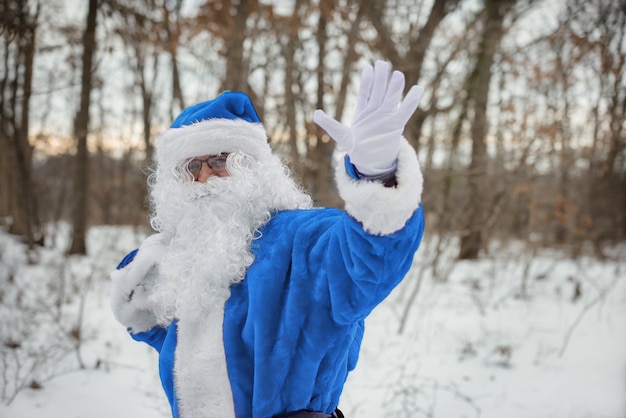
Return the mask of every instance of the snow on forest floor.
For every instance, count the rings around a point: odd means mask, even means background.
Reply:
[[[340,405],[347,418],[403,417],[562,418],[626,418],[626,247],[615,248],[609,260],[601,261],[584,255],[573,259],[556,250],[531,251],[521,244],[495,248],[481,260],[470,262],[454,261],[455,244],[443,245],[450,250],[436,257],[434,238],[424,242],[406,279],[368,319],[359,364],[348,380]],[[89,231],[89,257],[63,258],[62,253],[67,244],[65,229],[59,227],[56,244],[39,251],[29,265],[23,245],[0,231],[0,365],[0,418],[124,418],[128,417],[165,418],[170,411],[159,384],[155,352],[147,346],[131,340],[109,311],[107,272],[142,239],[142,232],[129,228],[101,227]],[[434,265],[446,280],[433,280]]]

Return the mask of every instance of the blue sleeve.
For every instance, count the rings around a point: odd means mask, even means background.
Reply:
[[[370,176],[360,173],[353,163],[352,164],[348,155],[344,156],[344,164],[346,172],[351,179],[356,180],[361,180],[378,181],[385,185],[385,187],[394,187],[397,185],[396,176],[396,169],[394,168],[389,172],[374,176]]]
[[[160,353],[162,349],[165,339],[167,335],[167,329],[159,326],[157,326],[148,331],[136,333],[129,333],[134,340],[146,343],[152,347],[158,352]]]
[[[139,249],[135,249],[125,256],[115,269],[119,270],[123,268],[127,265],[131,263],[134,259]]]
[[[348,155],[347,154],[344,158],[344,164],[346,172],[351,178],[355,180],[359,180],[361,178],[360,177],[357,172],[355,167],[351,162]]]
[[[313,249],[309,263],[314,263],[316,258],[321,263],[327,277],[333,317],[339,323],[352,323],[363,319],[399,284],[411,267],[413,258],[422,238],[424,227],[424,219],[421,205],[407,222],[404,228],[390,235],[384,236],[374,236],[364,231],[360,223],[348,216],[318,241]]]
[[[177,322],[173,321],[167,328],[161,327],[156,327],[148,331],[134,334],[131,335],[133,339],[147,343],[159,352],[159,373],[162,385],[171,407],[173,417],[179,417],[178,408],[176,399],[173,373],[175,360],[175,353],[177,342]]]

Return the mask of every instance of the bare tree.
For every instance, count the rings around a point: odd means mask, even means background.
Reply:
[[[301,25],[300,21],[301,17],[303,0],[296,0],[293,10],[292,15],[282,20],[281,26],[283,29],[284,35],[280,38],[284,39],[283,54],[285,61],[284,94],[285,103],[286,123],[289,138],[291,162],[296,171],[296,175],[300,178],[303,178],[304,167],[300,162],[300,158],[298,150],[297,120],[295,102],[296,104],[296,95],[294,91],[297,87],[296,61],[296,48],[300,45],[298,33]]]
[[[86,254],[86,238],[88,215],[87,197],[88,193],[88,157],[87,140],[90,117],[89,113],[90,101],[90,96],[92,88],[93,56],[96,46],[96,31],[98,0],[89,0],[89,4],[83,41],[83,49],[80,105],[75,122],[75,134],[77,139],[76,170],[74,176],[75,185],[74,186],[75,200],[73,214],[73,227],[72,242],[69,252],[71,254]]]
[[[167,0],[163,0],[162,6],[163,14],[163,20],[165,32],[165,44],[171,60],[172,82],[172,106],[169,113],[174,113],[173,105],[177,102],[182,111],[186,106],[181,86],[180,77],[180,73],[178,56],[178,49],[182,30],[180,23],[180,13],[182,5],[182,0],[174,0],[172,10],[169,6],[171,2]]]
[[[245,41],[249,38],[251,31],[249,19],[259,15],[260,6],[258,0],[246,1],[220,0],[216,1],[208,1],[202,5],[191,29],[193,34],[208,31],[224,44],[220,51],[225,61],[225,72],[220,90],[242,91],[249,94],[256,99],[253,92],[248,83],[248,78],[250,71],[250,51],[245,48]]]
[[[460,259],[477,259],[483,244],[483,237],[482,232],[488,217],[488,209],[486,205],[487,191],[489,179],[487,175],[488,161],[486,142],[489,127],[487,115],[487,109],[492,73],[492,66],[504,32],[504,21],[506,14],[515,4],[516,0],[485,0],[484,7],[484,25],[481,39],[474,67],[467,86],[469,90],[467,94],[473,105],[473,119],[471,125],[471,133],[472,147],[468,187],[469,195],[466,229],[461,236]]]
[[[314,37],[303,37],[298,65],[298,82],[300,95],[296,105],[300,110],[306,127],[305,145],[306,155],[302,164],[304,168],[306,185],[318,204],[331,207],[343,207],[343,202],[339,197],[334,180],[333,154],[336,147],[335,142],[322,130],[312,122],[313,109],[324,109],[329,113],[334,112],[335,120],[342,120],[351,88],[355,88],[355,82],[359,80],[356,64],[360,57],[358,46],[362,43],[361,32],[362,25],[367,14],[368,2],[360,0],[352,3],[344,3],[333,0],[326,0],[319,3],[318,7],[309,5],[302,19],[302,33],[312,32]],[[317,68],[312,68],[307,63],[307,51],[317,48]],[[315,78],[316,94],[305,97],[308,93],[304,83]],[[317,15],[317,20],[307,18],[310,14]],[[335,161],[340,165],[344,161]],[[339,55],[341,60],[335,59]]]
[[[10,233],[23,236],[31,249],[37,239],[42,239],[36,197],[33,185],[32,162],[33,148],[28,139],[29,129],[30,103],[37,30],[40,5],[33,6],[32,2],[22,1],[0,3],[0,17],[2,25],[0,32],[3,41],[2,58],[2,69],[3,75],[0,81],[0,147],[6,151],[0,152],[0,223],[8,223]]]
[[[380,38],[378,47],[383,56],[391,62],[395,68],[404,72],[406,77],[407,89],[412,85],[417,84],[420,80],[425,57],[437,29],[445,17],[455,9],[460,0],[434,0],[425,22],[421,27],[410,25],[407,29],[404,41],[398,45],[393,35],[393,26],[398,23],[392,18],[388,23],[384,19],[387,1],[379,2],[364,2],[369,5],[368,16]],[[419,110],[407,127],[406,135],[411,144],[417,149],[419,148],[419,140],[422,126],[426,117],[434,113],[436,109],[432,108],[428,110]],[[412,9],[422,7],[423,3],[412,2],[407,8]],[[404,53],[400,52],[399,45],[409,45],[409,49]]]
[[[309,154],[311,162],[311,184],[309,188],[316,197],[318,203],[325,206],[337,207],[341,203],[332,177],[332,156],[334,149],[334,142],[325,134],[321,128],[314,126],[315,134],[315,144],[310,149]],[[316,101],[316,108],[321,109],[325,108],[324,100],[327,84],[324,77],[326,72],[325,57],[327,53],[328,33],[327,29],[329,17],[331,18],[334,11],[334,0],[320,0],[319,15],[317,24],[316,39],[318,47],[318,63],[316,77],[317,82]],[[349,47],[344,64],[344,71],[349,73],[350,63],[355,60],[354,47]],[[342,90],[341,88],[336,106],[335,117],[341,119],[341,114],[343,107]],[[353,27],[358,27],[361,12],[360,10]],[[342,85],[346,79],[346,91],[348,78],[346,74],[345,79],[342,75]],[[348,45],[354,46],[354,42],[348,41]]]
[[[130,6],[125,2],[110,1],[107,3],[121,23],[113,30],[122,39],[127,50],[129,67],[133,71],[135,78],[134,87],[138,89],[141,97],[141,118],[143,130],[143,143],[145,150],[144,166],[150,166],[153,152],[153,147],[151,131],[153,122],[155,99],[160,68],[159,63],[162,52],[167,51],[168,54],[172,55],[172,47],[167,46],[169,41],[171,29],[169,29],[169,13],[159,9],[152,1],[142,0]],[[174,100],[183,103],[182,92],[180,88],[178,75],[173,75],[174,85],[179,86],[174,88]],[[159,33],[164,33],[167,38],[162,43]],[[172,72],[178,72],[178,65],[172,65]]]
[[[597,0],[584,2],[579,0],[570,0],[567,6],[566,15],[562,24],[563,30],[567,35],[569,49],[576,51],[577,64],[593,71],[590,80],[595,80],[587,94],[591,105],[590,124],[593,128],[592,136],[593,140],[588,155],[589,163],[588,178],[590,182],[587,193],[582,199],[582,218],[577,220],[579,225],[586,221],[594,224],[594,236],[590,237],[595,241],[598,248],[602,241],[623,239],[626,235],[626,132],[624,117],[626,110],[626,3],[622,1]]]
[[[222,86],[222,90],[244,91],[249,91],[248,85],[249,65],[244,53],[244,42],[248,34],[247,25],[247,21],[253,9],[258,9],[258,5],[256,1],[238,1],[232,7],[236,10],[230,21],[229,31],[225,37],[226,65],[226,76]]]

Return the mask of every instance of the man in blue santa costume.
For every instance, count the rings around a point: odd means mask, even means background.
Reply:
[[[404,126],[417,108],[423,89],[414,85],[403,99],[404,76],[383,61],[364,67],[354,121],[347,127],[318,109],[313,118],[346,153],[343,162],[336,167],[336,182],[346,210],[313,207],[311,199],[291,179],[284,163],[271,151],[264,128],[249,98],[244,93],[226,92],[215,99],[187,108],[156,141],[156,167],[150,177],[151,225],[156,230],[112,272],[111,306],[115,315],[136,340],[146,342],[159,352],[159,369],[163,387],[171,405],[173,418],[226,418],[327,417],[340,416],[337,406],[348,374],[356,365],[367,316],[407,274],[422,236],[424,220],[421,205],[422,177],[415,151],[403,137]]]

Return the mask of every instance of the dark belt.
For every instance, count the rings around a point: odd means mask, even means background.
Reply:
[[[344,418],[344,416],[338,408],[333,414],[324,414],[326,413],[308,411],[304,410],[278,415],[272,418]]]

